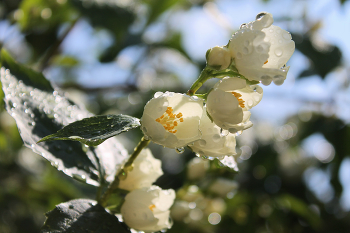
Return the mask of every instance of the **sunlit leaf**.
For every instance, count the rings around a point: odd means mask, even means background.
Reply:
[[[104,115],[100,116],[95,116],[71,123],[60,130],[57,133],[49,135],[45,137],[38,142],[57,140],[68,140],[79,141],[90,146],[96,146],[100,144],[109,138],[129,130],[140,126],[139,119],[130,116],[124,115]]]
[[[127,152],[119,142],[114,138],[112,138],[96,148],[83,147],[80,142],[66,141],[43,142],[39,144],[35,143],[47,135],[55,133],[66,125],[75,121],[92,116],[88,111],[72,102],[53,88],[43,75],[35,72],[21,65],[15,63],[5,51],[1,51],[1,60],[2,66],[0,75],[2,86],[5,96],[6,110],[15,120],[25,145],[49,161],[55,167],[69,176],[92,185],[98,186],[101,183],[112,181],[115,173],[127,157]]]
[[[86,199],[78,199],[56,205],[56,208],[46,214],[47,219],[44,224],[41,230],[42,233],[69,233],[67,232],[76,233],[84,233],[88,232],[101,233],[131,233],[124,223],[119,222],[117,217],[107,212],[103,207],[92,200]]]

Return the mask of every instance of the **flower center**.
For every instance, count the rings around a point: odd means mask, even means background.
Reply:
[[[153,213],[154,208],[155,208],[157,207],[153,204],[148,207]]]
[[[239,103],[239,106],[242,108],[246,107],[245,106],[245,101],[241,98],[239,98],[243,96],[242,95],[236,92],[231,92],[237,99]]]
[[[164,114],[155,120],[156,121],[160,123],[165,129],[166,130],[171,133],[176,133],[177,131],[178,130],[174,129],[181,121],[182,123],[184,119],[182,118],[183,114],[181,112],[177,114],[173,114],[173,110],[172,107],[167,107],[167,109]]]

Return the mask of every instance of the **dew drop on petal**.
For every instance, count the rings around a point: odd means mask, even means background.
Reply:
[[[240,25],[240,29],[242,29],[246,28],[247,25],[245,23]]]
[[[241,59],[242,57],[242,55],[239,51],[236,55],[237,60],[238,59]]]
[[[228,130],[220,129],[220,135],[222,136],[226,136],[230,133],[229,132]]]
[[[279,57],[283,55],[283,53],[282,49],[278,48],[277,49],[276,48],[274,52],[275,54],[275,55]]]
[[[184,147],[179,147],[181,148],[177,148],[175,149],[176,153],[180,154],[184,153],[185,150]]]
[[[198,142],[200,146],[202,146],[203,147],[207,145],[205,144],[207,144],[205,140],[201,139],[198,141]]]
[[[212,137],[213,141],[215,142],[219,142],[221,138],[222,137],[218,134],[214,134]]]
[[[157,92],[154,94],[154,98],[157,98],[161,96],[162,94],[163,96],[163,92]]]
[[[256,20],[261,20],[263,17],[264,16],[267,14],[263,12],[261,13],[260,13],[256,16]]]
[[[253,103],[253,99],[252,101],[251,99],[247,101],[247,105],[250,107],[252,107],[254,102]]]
[[[267,75],[263,75],[261,78],[261,83],[266,86],[270,85],[272,81],[272,78],[271,77]]]
[[[283,84],[285,79],[284,76],[280,75],[276,75],[275,77],[274,75],[273,81],[275,85],[279,85],[278,86]]]

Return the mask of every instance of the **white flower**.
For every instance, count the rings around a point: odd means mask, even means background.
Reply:
[[[208,117],[204,107],[204,112],[201,121],[200,125],[200,129],[202,133],[202,138],[196,141],[190,146],[193,151],[200,156],[222,158],[226,155],[235,155],[236,153],[235,146],[236,148],[236,142],[235,135],[232,134],[222,135],[221,128],[211,121]]]
[[[282,85],[290,68],[284,66],[295,50],[295,43],[291,39],[290,33],[277,26],[272,25],[273,21],[273,16],[269,13],[261,13],[257,15],[256,20],[247,24],[243,24],[240,29],[232,37],[229,43],[228,47],[232,54],[236,67],[240,74],[244,75],[250,81],[254,80],[259,81],[265,85],[269,85],[272,81],[277,85]]]
[[[194,158],[188,162],[187,169],[187,176],[189,180],[196,180],[204,177],[206,173],[206,172],[209,168],[209,161],[201,158],[196,157]]]
[[[133,164],[133,169],[128,172],[125,180],[120,180],[119,184],[119,188],[124,189],[129,191],[146,187],[150,187],[163,173],[161,166],[161,161],[154,158],[150,149],[146,148],[141,151],[141,152],[135,160]]]
[[[212,48],[207,52],[207,64],[210,66],[220,66],[219,70],[228,68],[228,67],[231,63],[231,54],[227,47],[221,47],[217,46]]]
[[[200,119],[203,111],[203,100],[196,97],[191,97],[184,94],[169,92],[161,93],[163,92],[157,92],[154,97],[145,106],[143,115],[141,119],[141,128],[146,138],[156,143],[169,148],[178,148],[183,147],[194,141],[199,139],[201,135],[199,128]]]
[[[225,77],[214,86],[214,90],[209,93],[206,104],[208,113],[209,113],[214,123],[219,127],[232,133],[250,128],[253,124],[249,121],[251,113],[248,110],[258,104],[262,98],[263,90],[259,85],[247,85],[245,80],[234,77]]]
[[[167,190],[163,190],[157,186],[151,186],[150,188],[146,188],[138,189],[132,191],[126,195],[125,200],[121,208],[121,213],[124,221],[129,227],[139,231],[150,232],[160,231],[161,230],[170,228],[172,224],[169,220],[169,216],[170,212],[169,209],[172,205],[174,201],[175,197],[175,192],[171,189]]]

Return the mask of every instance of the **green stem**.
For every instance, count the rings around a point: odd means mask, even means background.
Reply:
[[[228,76],[231,77],[235,77],[242,76],[238,73],[237,73],[235,69],[230,68],[222,70],[218,70],[212,67],[208,66],[206,66],[201,73],[198,79],[194,82],[189,90],[188,89],[187,95],[191,96],[195,95],[196,91],[209,79],[214,78],[223,78]]]
[[[114,192],[117,187],[118,189],[119,182],[121,179],[125,179],[127,176],[127,172],[132,170],[134,161],[143,149],[148,145],[150,141],[145,139],[146,138],[142,137],[140,143],[135,147],[134,151],[122,168],[117,172],[113,181],[109,186],[105,193],[103,195],[98,201],[99,205],[105,206],[110,195]]]

